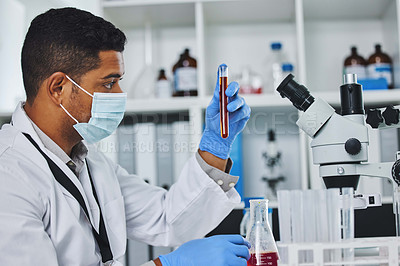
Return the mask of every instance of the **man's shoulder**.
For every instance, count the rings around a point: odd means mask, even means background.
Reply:
[[[26,169],[38,169],[37,160],[36,154],[31,152],[32,148],[27,145],[29,142],[21,132],[17,129],[10,125],[4,125],[0,131],[0,168],[4,171],[8,169],[13,172],[17,172],[21,170],[26,171]]]
[[[4,186],[12,189],[22,184],[41,194],[45,194],[52,190],[51,173],[45,171],[43,167],[40,167],[37,156],[38,154],[32,153],[30,148],[25,145],[29,143],[21,132],[10,125],[2,127],[0,131],[0,183]]]
[[[0,159],[4,153],[9,149],[12,148],[19,133],[19,131],[17,130],[12,126],[8,124],[5,124],[0,130]]]

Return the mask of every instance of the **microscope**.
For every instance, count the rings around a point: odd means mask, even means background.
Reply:
[[[270,129],[268,132],[268,136],[267,149],[262,153],[262,157],[264,160],[266,170],[261,179],[263,181],[266,183],[266,191],[265,196],[270,200],[272,199],[277,200],[277,191],[276,186],[277,188],[278,183],[284,181],[285,179],[282,172],[282,154],[277,145],[276,140],[276,135],[274,130]]]
[[[368,151],[369,139],[365,116],[362,90],[362,86],[357,83],[357,78],[355,74],[348,74],[344,76],[344,84],[340,86],[341,106],[341,114],[337,114],[334,109],[328,103],[321,99],[313,97],[305,86],[298,84],[294,79],[294,75],[290,74],[281,82],[277,89],[281,96],[289,99],[295,107],[303,113],[296,123],[312,140],[310,144],[312,151],[313,163],[319,165],[319,175],[323,178],[326,188],[336,188],[353,187],[356,191],[361,176],[385,178],[389,179],[393,188],[393,211],[395,215],[396,235],[400,236],[399,214],[400,210],[400,151],[396,155],[396,161],[387,163],[368,163]],[[374,206],[381,206],[380,194],[354,195],[354,207],[359,209]],[[379,114],[380,110],[373,110],[371,118],[366,120],[373,123],[373,128],[382,128],[383,118]],[[399,111],[392,107],[388,107],[393,114],[385,116],[399,119]],[[386,125],[390,126],[394,123],[385,117]]]

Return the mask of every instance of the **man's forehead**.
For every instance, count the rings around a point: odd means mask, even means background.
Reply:
[[[100,67],[97,69],[100,70],[105,75],[107,75],[103,77],[118,77],[122,76],[124,73],[124,63],[123,56],[121,52],[113,51],[102,51],[100,52],[99,53],[100,63]]]
[[[83,81],[87,78],[91,79],[100,80],[111,78],[119,78],[123,76],[125,71],[124,66],[124,62],[123,57],[121,52],[113,51],[100,51],[99,54],[100,63],[98,67],[89,71],[83,75]]]

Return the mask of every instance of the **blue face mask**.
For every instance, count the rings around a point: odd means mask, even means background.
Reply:
[[[122,120],[124,115],[127,95],[126,93],[101,93],[95,92],[91,94],[66,75],[67,78],[76,86],[93,98],[91,110],[91,117],[88,123],[81,123],[68,112],[62,104],[60,104],[61,108],[77,123],[73,127],[82,137],[86,141],[90,144],[95,143],[111,135],[116,129]]]

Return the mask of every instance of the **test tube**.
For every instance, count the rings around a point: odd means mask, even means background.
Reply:
[[[229,135],[229,116],[227,108],[228,102],[228,98],[225,93],[226,90],[228,85],[228,69],[227,65],[223,64],[221,64],[218,69],[219,81],[219,99],[220,115],[220,119],[221,137],[226,139]]]
[[[304,237],[304,207],[303,202],[302,191],[300,190],[292,190],[290,194],[290,203],[291,219],[291,223],[292,237],[293,243],[303,243],[305,238]],[[299,261],[297,261],[302,263],[305,262],[305,252],[300,250],[299,255]]]
[[[316,218],[317,242],[323,242],[325,243],[329,241],[328,219],[327,206],[327,190],[325,189],[320,189],[322,190],[317,190],[315,191],[314,200],[317,206],[316,207]],[[329,259],[330,254],[329,250],[325,250],[324,253],[324,261],[328,261]]]
[[[325,188],[324,190],[320,189],[322,190],[317,190],[315,195],[315,199],[314,199],[317,205],[316,215],[317,219],[316,223],[317,235],[317,242],[328,242],[329,240],[328,218],[327,207],[327,191]]]
[[[337,188],[331,188],[327,190],[327,201],[328,223],[329,237],[329,241],[335,243],[341,241],[341,229],[340,206],[340,190]],[[340,261],[341,257],[341,250],[335,249],[330,250],[330,262],[336,262]]]
[[[287,244],[292,242],[291,225],[291,199],[289,190],[277,190],[278,205],[279,227],[280,239],[281,243]],[[283,264],[288,264],[288,252],[287,247],[284,248],[280,248],[279,251],[280,259]]]
[[[312,190],[304,190],[306,191],[302,191],[303,202],[303,206],[304,226],[304,242],[306,242],[311,243],[316,242],[317,238],[316,233],[317,235],[316,228],[316,209],[314,195],[314,191]],[[309,263],[313,261],[313,252],[309,250],[305,252],[305,262]]]
[[[342,235],[344,240],[354,240],[354,207],[353,203],[354,189],[351,187],[343,187],[342,190]],[[343,257],[345,261],[354,261],[354,248],[347,248],[343,250]]]

